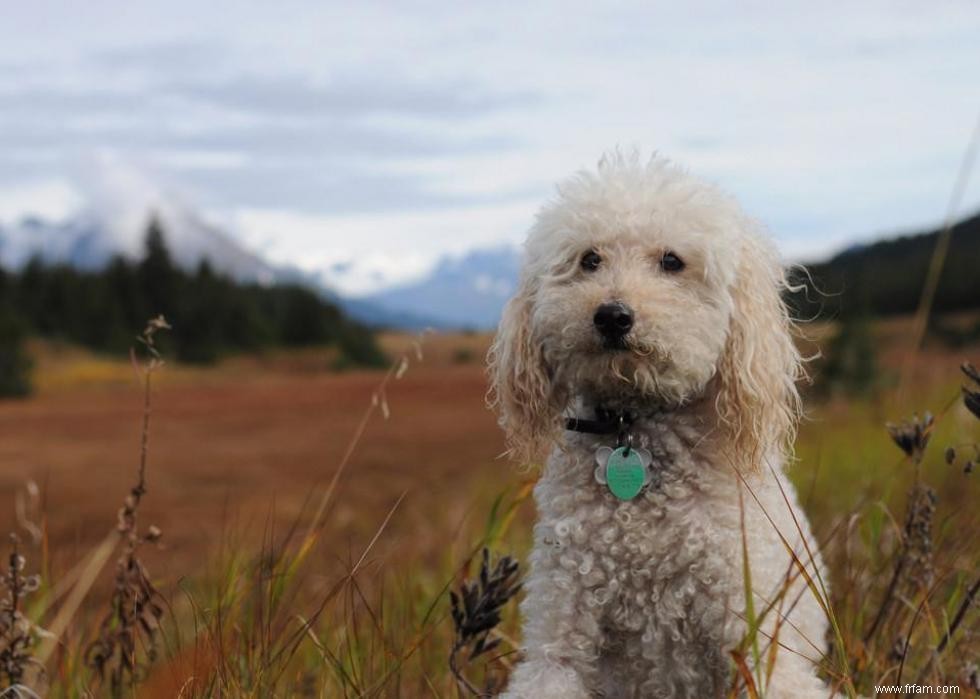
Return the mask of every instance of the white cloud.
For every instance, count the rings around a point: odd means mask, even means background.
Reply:
[[[154,162],[181,171],[191,170],[218,171],[233,170],[249,166],[251,159],[247,154],[235,151],[199,149],[190,149],[181,151],[165,150],[152,151],[147,154]]]
[[[0,189],[0,223],[12,223],[29,214],[58,220],[70,215],[82,205],[83,199],[75,188],[65,179],[57,178],[25,183],[17,186]]]

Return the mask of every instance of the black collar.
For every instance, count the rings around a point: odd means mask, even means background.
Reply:
[[[566,419],[565,426],[567,430],[584,433],[604,435],[609,434],[623,435],[628,431],[634,419],[630,413],[609,411],[601,408],[595,408],[596,418],[592,419],[571,417]]]

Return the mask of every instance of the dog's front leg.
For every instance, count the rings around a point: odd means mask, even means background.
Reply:
[[[589,688],[594,686],[602,632],[599,621],[602,609],[603,590],[590,589],[585,585],[575,556],[562,552],[543,550],[539,547],[532,555],[531,573],[525,583],[526,596],[521,606],[524,617],[523,637],[525,658],[513,671],[507,691],[501,696],[507,699],[588,699],[592,694]]]

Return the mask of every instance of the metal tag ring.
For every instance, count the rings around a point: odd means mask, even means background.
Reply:
[[[629,431],[623,428],[619,434],[617,442],[619,447],[624,447],[624,456],[628,456],[633,446],[633,434]],[[622,425],[622,418],[621,420],[621,427]]]

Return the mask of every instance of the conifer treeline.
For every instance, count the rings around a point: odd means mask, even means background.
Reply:
[[[825,262],[808,266],[806,272],[794,269],[791,281],[802,288],[788,298],[796,317],[806,319],[818,317],[839,319],[851,315],[857,310],[870,316],[879,316],[914,313],[917,309],[940,232],[933,232],[881,241],[841,253]],[[960,222],[952,228],[950,241],[932,310],[937,314],[980,309],[980,214]]]
[[[20,345],[26,334],[64,340],[104,352],[123,353],[132,345],[134,334],[152,316],[163,313],[173,326],[168,349],[182,362],[209,363],[228,353],[256,350],[276,346],[334,345],[337,349],[339,363],[354,365],[381,365],[385,360],[370,330],[346,317],[340,309],[301,285],[279,284],[272,286],[241,284],[217,272],[204,260],[192,274],[177,268],[166,245],[164,230],[153,220],[147,229],[144,258],[136,263],[117,256],[102,271],[81,271],[63,264],[47,265],[35,258],[17,272],[0,270],[0,394],[16,394],[25,391],[26,360]]]

